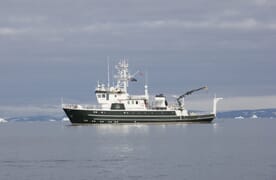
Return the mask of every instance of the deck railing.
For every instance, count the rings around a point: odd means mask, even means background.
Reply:
[[[83,109],[87,110],[92,109],[102,109],[102,107],[98,105],[93,105],[79,104],[62,104],[62,108],[74,109],[78,110],[76,109]]]

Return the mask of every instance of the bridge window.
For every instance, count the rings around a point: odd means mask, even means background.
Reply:
[[[124,104],[122,103],[112,103],[111,108],[111,109],[116,110],[124,110],[125,108]]]

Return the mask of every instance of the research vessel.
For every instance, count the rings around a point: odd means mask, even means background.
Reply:
[[[140,72],[131,75],[129,71],[129,65],[127,60],[121,60],[115,67],[118,73],[113,76],[117,83],[110,87],[109,78],[109,64],[108,67],[108,80],[107,85],[98,82],[95,92],[97,101],[97,105],[69,104],[62,104],[62,108],[70,120],[72,124],[91,124],[114,123],[181,123],[185,122],[194,123],[210,123],[216,116],[216,112],[217,102],[223,98],[213,98],[213,111],[209,113],[197,113],[188,111],[184,106],[184,98],[188,95],[201,90],[207,89],[207,86],[191,90],[178,97],[175,104],[168,104],[166,97],[162,94],[158,94],[153,97],[149,96],[147,83],[145,83],[143,95],[130,95],[128,92],[130,81],[138,81],[134,76]]]

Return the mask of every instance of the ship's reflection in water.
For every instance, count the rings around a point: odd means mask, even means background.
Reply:
[[[184,123],[176,124],[170,123],[166,124],[161,123],[157,124],[103,124],[95,125],[96,129],[97,129],[97,133],[102,134],[143,134],[147,134],[152,130],[154,129],[158,131],[164,131],[164,132],[170,127],[174,127],[185,128],[190,124]]]
[[[97,133],[102,134],[121,134],[138,133],[147,134],[149,130],[149,126],[145,124],[116,124],[118,125],[110,124],[103,124],[101,125],[96,125]]]
[[[219,128],[219,124],[218,123],[214,123],[212,124],[214,133],[216,133],[217,132]]]

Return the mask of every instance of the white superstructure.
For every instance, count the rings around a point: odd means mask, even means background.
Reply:
[[[134,109],[137,110],[145,110],[148,108],[149,96],[148,91],[148,87],[149,86],[145,85],[145,94],[143,95],[138,95],[132,96],[128,94],[128,89],[129,81],[136,81],[136,80],[133,75],[130,74],[128,70],[129,64],[128,66],[127,60],[122,60],[116,66],[117,74],[113,77],[115,78],[117,82],[115,86],[110,86],[110,87],[103,84],[98,83],[97,87],[95,91],[96,96],[98,104],[99,104],[102,109],[109,109],[111,108],[111,104],[116,103],[121,103],[125,105],[125,109],[128,110]]]

